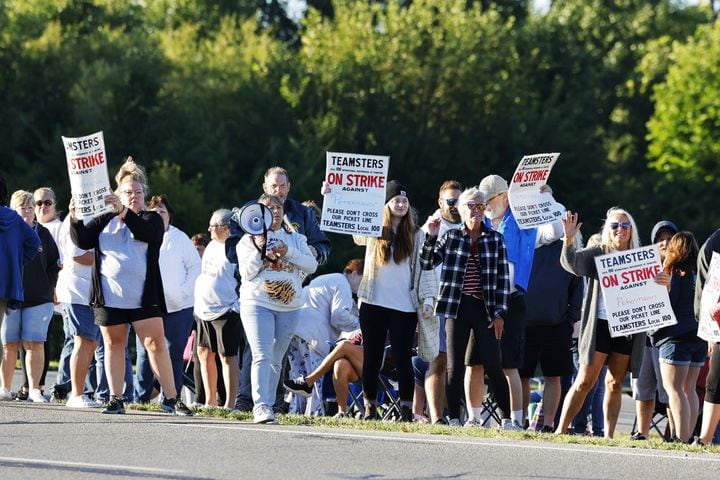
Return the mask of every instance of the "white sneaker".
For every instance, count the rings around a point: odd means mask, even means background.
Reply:
[[[524,428],[516,422],[511,420],[512,419],[502,419],[502,423],[501,424],[500,429],[510,431],[524,431]]]
[[[85,395],[77,396],[73,395],[68,398],[66,405],[69,408],[75,408],[79,409],[90,408],[100,408],[102,404],[91,399]]]
[[[11,392],[7,389],[3,387],[0,387],[0,401],[11,401],[13,400],[13,396]]]
[[[40,390],[41,389],[31,389],[29,392],[28,400],[35,403],[49,403],[48,399],[43,396]]]
[[[460,427],[461,425],[461,424],[460,420],[456,418],[449,419],[448,426],[455,427]]]
[[[467,428],[483,428],[483,425],[481,421],[473,418],[474,419],[468,419],[463,426]]]
[[[260,405],[254,409],[254,423],[259,424],[276,424],[277,421],[271,408],[265,405]]]

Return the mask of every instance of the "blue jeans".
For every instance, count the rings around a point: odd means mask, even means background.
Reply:
[[[240,383],[236,400],[236,406],[244,408],[252,401],[251,372],[252,356],[250,345],[246,343],[243,348],[241,356],[239,355],[241,369],[240,370]]]
[[[71,388],[70,365],[70,359],[74,346],[74,335],[70,326],[66,310],[63,307],[63,323],[64,341],[59,360],[58,371],[55,384],[53,387],[53,391],[70,392]]]
[[[105,372],[104,357],[104,340],[101,338],[95,353],[97,389],[95,391],[95,399],[101,401],[105,401],[109,400],[110,392]],[[133,402],[133,372],[128,347],[126,347],[125,376],[125,382],[123,393],[123,401],[128,402]]]
[[[261,405],[271,408],[275,404],[276,392],[282,368],[283,358],[287,351],[294,329],[299,317],[299,311],[280,312],[259,306],[241,306],[241,319],[252,354],[251,379],[253,401],[256,408]]]
[[[183,384],[183,374],[184,368],[183,353],[188,341],[194,320],[192,307],[168,314],[163,318],[164,336],[168,348],[173,371],[174,381],[177,393],[179,394]],[[146,403],[150,400],[155,381],[147,352],[140,338],[136,336],[136,349],[137,353],[135,381],[134,386],[134,401],[138,403]]]

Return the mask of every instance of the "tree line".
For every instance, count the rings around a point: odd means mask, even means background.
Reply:
[[[720,26],[711,1],[691,6],[671,0],[555,0],[541,13],[528,1],[413,0],[409,1],[312,0],[294,19],[290,12],[302,3],[181,0],[116,1],[104,0],[20,0],[0,2],[0,169],[12,189],[52,185],[63,202],[70,198],[61,137],[104,131],[111,178],[128,153],[149,169],[151,193],[167,193],[177,209],[175,224],[189,234],[206,229],[210,213],[217,208],[239,206],[258,195],[264,170],[278,164],[290,170],[293,198],[318,200],[326,151],[390,155],[390,176],[405,183],[422,220],[435,209],[438,185],[450,177],[470,186],[491,172],[509,177],[523,154],[557,152],[562,154],[549,180],[557,199],[582,215],[587,236],[599,225],[608,207],[621,204],[636,216],[644,244],[655,221],[667,217],[702,240],[720,224],[720,213],[711,208],[720,182],[715,174],[720,153]],[[349,257],[359,255],[347,237],[332,235],[335,251],[330,269],[339,268]]]

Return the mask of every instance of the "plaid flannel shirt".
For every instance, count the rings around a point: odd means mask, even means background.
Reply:
[[[442,263],[441,275],[436,313],[452,319],[456,318],[462,293],[465,272],[471,248],[471,239],[464,224],[461,228],[447,231],[441,238],[426,235],[420,257],[421,266],[425,270],[430,270]],[[506,318],[510,293],[509,268],[506,249],[502,234],[483,227],[478,242],[478,256],[484,300],[490,320],[499,317]]]

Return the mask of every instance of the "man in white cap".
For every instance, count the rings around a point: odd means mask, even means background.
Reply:
[[[485,214],[485,225],[503,234],[507,250],[510,269],[511,296],[501,345],[503,370],[509,386],[512,417],[511,423],[503,420],[503,427],[509,429],[523,429],[524,417],[522,406],[522,385],[518,370],[523,366],[523,357],[525,346],[525,307],[524,296],[529,283],[535,248],[542,245],[547,245],[557,240],[563,235],[561,220],[535,228],[521,230],[518,225],[509,206],[508,183],[499,175],[487,175],[481,182],[478,188],[483,193],[486,205]],[[548,191],[549,187],[544,187],[543,191]]]

